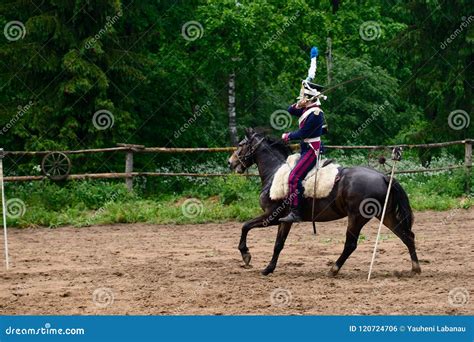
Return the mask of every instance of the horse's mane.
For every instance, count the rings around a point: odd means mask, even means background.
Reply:
[[[270,146],[274,148],[281,153],[286,157],[292,154],[293,153],[289,145],[285,144],[281,139],[274,137],[270,135],[272,131],[266,128],[262,127],[255,127],[254,130],[257,133],[261,136],[263,136],[265,140]]]
[[[265,139],[268,144],[272,147],[279,151],[285,156],[287,156],[291,154],[292,152],[291,148],[281,140],[270,136],[265,136]]]

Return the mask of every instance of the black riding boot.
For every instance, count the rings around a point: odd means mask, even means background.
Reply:
[[[279,222],[285,222],[289,223],[300,222],[302,221],[302,216],[300,211],[299,208],[295,207],[291,207],[290,212],[288,215],[284,217],[279,219]]]

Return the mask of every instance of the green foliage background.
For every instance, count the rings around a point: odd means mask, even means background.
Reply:
[[[412,0],[352,1],[306,0],[139,1],[127,0],[56,0],[26,1],[15,0],[0,3],[0,28],[13,20],[25,24],[26,36],[13,42],[0,35],[0,129],[15,121],[7,131],[0,131],[0,146],[7,150],[64,150],[113,146],[117,143],[131,143],[149,146],[187,147],[229,146],[228,113],[228,79],[230,73],[236,73],[236,103],[239,134],[248,126],[265,128],[276,135],[282,134],[270,127],[270,114],[276,110],[285,109],[297,96],[301,79],[306,76],[310,46],[319,46],[317,82],[329,87],[360,76],[365,79],[343,85],[332,91],[323,106],[331,131],[324,139],[327,144],[384,144],[440,142],[474,137],[474,122],[457,131],[448,126],[448,116],[452,111],[461,109],[471,115],[473,107],[474,22],[472,1]],[[100,186],[103,190],[94,190],[87,185],[60,186],[56,189],[43,184],[27,191],[23,186],[9,189],[11,195],[29,195],[31,201],[52,212],[62,203],[69,202],[79,212],[96,209],[103,204],[109,185]],[[135,171],[182,171],[202,167],[202,171],[225,166],[225,156],[193,155],[141,155],[135,162]],[[73,173],[123,171],[123,154],[72,155]],[[138,194],[144,200],[158,192],[163,196],[180,196],[197,184],[185,179],[150,179],[137,182],[143,191]],[[38,173],[39,158],[8,157],[6,175]],[[114,126],[105,130],[96,130],[91,119],[98,109],[113,112]],[[197,40],[185,40],[181,30],[190,21],[197,21],[204,28]],[[375,22],[379,29],[374,40],[361,39],[360,28],[368,21]],[[329,85],[326,65],[327,37],[332,39],[333,68]],[[441,154],[439,150],[422,150],[416,157],[425,165]],[[197,113],[199,117],[177,138],[175,133]],[[460,146],[448,150],[457,160],[462,158],[464,149]],[[422,177],[423,184],[436,190],[439,184]],[[221,186],[219,196],[228,197],[229,188]],[[23,115],[17,113],[31,101],[32,105]],[[416,192],[416,183],[405,184]],[[207,186],[197,187],[202,195]],[[359,130],[368,119],[371,123]]]
[[[452,110],[462,109],[471,114],[473,103],[473,41],[474,25],[468,24],[444,50],[441,46],[472,13],[472,2],[462,0],[453,2],[432,0],[395,1],[342,1],[334,13],[331,1],[278,0],[234,1],[197,1],[45,0],[36,2],[12,1],[0,4],[0,27],[15,19],[26,25],[26,38],[15,41],[0,39],[0,58],[1,89],[0,124],[4,126],[30,99],[34,104],[12,129],[1,136],[2,146],[10,150],[33,149],[67,149],[111,146],[118,142],[137,143],[153,146],[222,146],[229,143],[227,124],[227,85],[229,72],[236,72],[238,126],[269,126],[269,114],[285,107],[294,100],[307,69],[309,48],[316,44],[321,52],[317,77],[319,83],[326,84],[326,38],[333,40],[333,85],[358,76],[367,76],[365,80],[348,84],[333,91],[324,106],[332,132],[326,139],[330,143],[340,144],[351,143],[427,142],[472,137],[474,125],[458,131],[448,128],[447,117]],[[111,129],[99,131],[92,125],[92,113],[102,109],[111,110],[116,121]],[[173,133],[192,116],[196,109],[209,101],[212,106],[177,140]],[[193,41],[184,40],[181,27],[189,21],[198,21],[203,27],[202,37]],[[365,21],[375,21],[380,28],[379,37],[369,42],[360,38],[359,29]],[[386,100],[389,104],[375,122],[354,139],[350,135]]]

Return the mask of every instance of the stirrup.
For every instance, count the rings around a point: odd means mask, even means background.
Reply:
[[[284,217],[279,219],[279,222],[293,223],[302,221],[302,218],[300,213],[298,209],[294,208],[292,208],[290,212],[287,216]]]

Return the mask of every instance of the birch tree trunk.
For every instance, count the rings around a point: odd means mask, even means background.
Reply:
[[[228,104],[229,128],[230,140],[233,146],[239,145],[238,144],[237,128],[236,119],[235,94],[235,73],[231,73],[229,76],[229,80],[228,85],[229,86],[228,99],[229,103]]]
[[[332,42],[331,38],[328,37],[327,40],[327,54],[326,58],[327,68],[327,84],[329,85],[331,84],[332,62],[333,62],[332,57]]]

